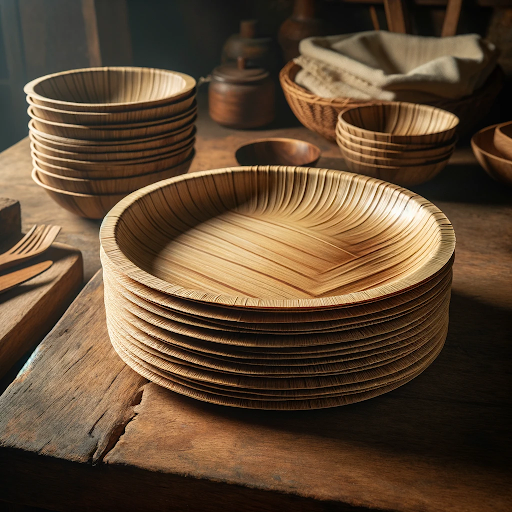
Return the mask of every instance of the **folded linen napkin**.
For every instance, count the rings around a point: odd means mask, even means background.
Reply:
[[[495,67],[498,55],[496,47],[476,34],[440,38],[418,36],[381,31],[370,31],[361,33],[322,37],[313,37],[302,40],[299,47],[301,55],[294,61],[303,68],[296,75],[295,82],[322,97],[351,97],[357,99],[377,99],[387,101],[404,101],[423,102],[446,98],[457,99],[471,94],[483,84]]]

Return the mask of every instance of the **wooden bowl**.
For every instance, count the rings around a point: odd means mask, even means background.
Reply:
[[[62,176],[48,172],[36,167],[37,175],[41,183],[55,189],[74,193],[91,194],[96,195],[123,194],[127,194],[156,182],[174,177],[186,173],[190,167],[192,161],[194,157],[193,152],[188,159],[176,166],[164,170],[133,177],[108,179],[84,179]]]
[[[338,121],[342,129],[358,137],[390,143],[411,144],[439,144],[446,143],[454,138],[459,119],[452,113],[430,106],[400,102],[391,102],[386,104],[374,105],[366,105],[349,108],[340,113]]]
[[[494,132],[494,146],[499,153],[505,158],[512,161],[512,122],[507,122],[497,126]]]
[[[481,130],[474,135],[471,140],[471,145],[475,156],[480,164],[484,169],[494,180],[510,186],[512,185],[512,161],[505,158],[499,153],[494,144],[495,129],[500,125],[493,125]]]
[[[338,145],[343,156],[355,162],[394,167],[402,167],[423,166],[432,163],[449,159],[453,153],[454,148],[453,144],[449,150],[438,156],[426,157],[428,156],[415,158],[413,157],[404,158],[401,153],[401,158],[390,158],[364,154],[358,151],[355,151],[349,148],[343,140],[339,140]]]
[[[195,100],[195,90],[187,96],[175,102],[152,108],[126,111],[116,112],[88,112],[63,110],[37,104],[30,96],[27,96],[27,103],[32,107],[32,111],[35,116],[41,119],[55,122],[68,124],[97,125],[113,125],[127,123],[136,123],[170,118],[182,114],[192,107]]]
[[[146,286],[168,296],[237,308],[269,308],[273,310],[319,309],[358,304],[400,293],[429,279],[443,268],[452,257],[455,241],[450,223],[438,208],[418,195],[382,181],[346,172],[301,167],[253,166],[192,173],[160,182],[133,193],[118,205],[103,222],[100,233],[101,244],[108,260],[126,276],[141,285],[142,292]]]
[[[50,187],[41,182],[39,178],[37,169],[33,169],[32,174],[32,178],[35,183],[44,189],[53,200],[62,207],[72,213],[85,218],[94,219],[102,219],[108,211],[123,198],[128,194],[102,195],[98,195],[74,193],[61,190]]]
[[[314,166],[320,157],[321,151],[318,147],[310,143],[296,139],[278,138],[272,138],[253,141],[238,148],[235,154],[237,162],[241,165],[283,165],[306,166]]]
[[[126,67],[100,67],[71,70],[43,76],[28,83],[24,88],[25,93],[36,103],[40,105],[63,110],[93,112],[121,112],[151,108],[175,102],[190,95],[195,89],[196,81],[188,75],[172,71],[148,68]]]
[[[348,141],[363,148],[368,148],[380,151],[393,151],[402,152],[419,150],[420,151],[429,150],[440,146],[437,144],[406,144],[388,143],[355,136],[344,130],[339,123],[336,128],[336,137],[341,135]]]
[[[336,133],[338,146],[343,145],[347,148],[353,151],[369,157],[387,158],[399,160],[419,159],[432,160],[437,158],[441,158],[454,151],[457,140],[457,137],[452,141],[447,144],[437,146],[427,149],[397,150],[386,150],[370,147],[352,142],[347,133],[338,131]]]
[[[356,173],[376,178],[406,187],[418,185],[431,180],[445,168],[450,158],[448,157],[444,159],[422,165],[404,166],[387,166],[378,164],[366,163],[354,160],[344,155],[345,162],[349,170]]]
[[[46,134],[48,139],[50,135],[61,137],[75,139],[83,139],[93,141],[100,141],[102,140],[113,141],[140,138],[146,138],[172,131],[176,131],[194,122],[196,118],[197,106],[193,104],[193,107],[182,114],[176,117],[149,122],[115,125],[111,125],[107,128],[100,126],[73,125],[43,120],[37,117],[33,114],[32,107],[29,107],[28,113],[32,119],[34,128]]]
[[[95,153],[103,154],[108,153],[112,154],[128,152],[147,151],[165,148],[168,146],[181,141],[195,134],[195,126],[193,121],[179,129],[159,135],[147,138],[141,138],[116,141],[92,141],[80,139],[73,139],[60,137],[49,135],[38,130],[34,126],[32,119],[29,123],[29,135],[31,139],[57,150],[84,153],[88,155]]]
[[[34,165],[41,169],[50,173],[69,177],[87,179],[120,178],[125,178],[158,171],[173,167],[185,161],[193,152],[194,144],[192,143],[187,147],[182,149],[173,155],[144,163],[131,165],[112,165],[98,166],[93,170],[87,167],[86,170],[54,165],[40,160],[33,152],[32,156]]]
[[[147,150],[131,151],[93,152],[84,152],[83,149],[92,146],[78,146],[81,151],[74,151],[76,146],[68,146],[60,143],[54,144],[42,138],[38,138],[34,133],[30,132],[29,135],[33,146],[36,150],[45,155],[50,157],[75,160],[100,161],[106,161],[115,163],[119,161],[146,158],[156,158],[164,154],[175,150],[185,146],[195,137],[195,128],[193,125],[190,130],[183,132],[188,135],[165,146]],[[120,148],[130,148],[130,144],[123,146],[113,146]]]
[[[180,143],[170,148],[167,152],[143,158],[136,158],[125,160],[116,160],[112,161],[106,160],[78,160],[67,158],[63,158],[50,156],[36,148],[34,143],[31,143],[32,156],[36,157],[40,161],[59,167],[66,167],[77,170],[89,172],[103,171],[120,166],[140,166],[145,168],[142,172],[152,172],[166,168],[165,164],[165,160],[172,157],[195,144],[195,138],[191,138]],[[155,169],[150,168],[154,163]],[[87,155],[81,154],[82,158]]]

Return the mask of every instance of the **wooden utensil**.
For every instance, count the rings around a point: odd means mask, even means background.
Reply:
[[[343,130],[358,137],[385,142],[405,144],[409,143],[422,144],[443,144],[451,140],[455,135],[455,131],[459,123],[458,117],[451,113],[441,109],[424,105],[401,102],[390,102],[384,104],[359,106],[347,108],[339,114],[338,121]]]
[[[315,166],[321,154],[320,148],[310,143],[296,139],[276,138],[270,139],[262,139],[251,142],[240,147],[236,150],[235,155],[237,162],[241,165],[283,165],[306,166]]]
[[[0,255],[0,271],[24,262],[39,255],[48,249],[55,240],[61,230],[61,226],[41,225],[34,225],[24,237],[14,246],[6,252]]]
[[[476,158],[487,174],[497,181],[507,185],[512,185],[512,161],[505,158],[497,150],[494,144],[494,134],[498,125],[493,125],[481,130],[474,135],[471,140],[471,145]]]
[[[494,133],[494,145],[497,151],[502,154],[505,159],[512,161],[512,122],[508,122],[496,126]]]
[[[25,85],[24,92],[33,99],[35,103],[54,108],[75,111],[110,112],[120,112],[155,107],[175,102],[188,96],[195,90],[196,82],[191,76],[178,72],[148,68],[128,67],[97,67],[95,68],[76,69],[48,75],[38,78]]]
[[[12,288],[29,280],[45,271],[53,265],[53,261],[46,261],[0,276],[0,294]]]

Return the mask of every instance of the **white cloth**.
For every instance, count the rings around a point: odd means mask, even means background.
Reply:
[[[323,37],[313,37],[302,40],[299,47],[301,55],[295,61],[303,68],[296,75],[295,82],[322,97],[351,97],[357,99],[371,99],[422,102],[444,98],[457,99],[471,94],[483,84],[496,65],[498,54],[496,47],[476,34],[472,34],[441,38],[417,36],[381,31],[369,31],[360,33]]]

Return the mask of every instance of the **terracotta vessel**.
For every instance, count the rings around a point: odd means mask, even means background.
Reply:
[[[221,64],[236,63],[239,57],[243,57],[246,61],[247,67],[260,67],[272,71],[276,71],[280,68],[277,56],[278,51],[274,42],[271,37],[263,37],[258,32],[258,20],[242,20],[240,23],[240,32],[229,37],[223,47],[221,59]]]
[[[267,125],[274,119],[275,109],[275,85],[270,77],[269,72],[261,68],[248,69],[244,58],[240,57],[236,66],[229,64],[221,65],[213,70],[211,82],[209,86],[209,112],[212,119],[223,126],[239,129],[250,129]]]
[[[299,44],[302,39],[317,35],[323,35],[325,32],[325,26],[323,21],[315,17],[315,0],[295,0],[292,15],[284,21],[279,30],[278,36],[278,40],[282,50],[285,61],[288,62],[299,55]]]

